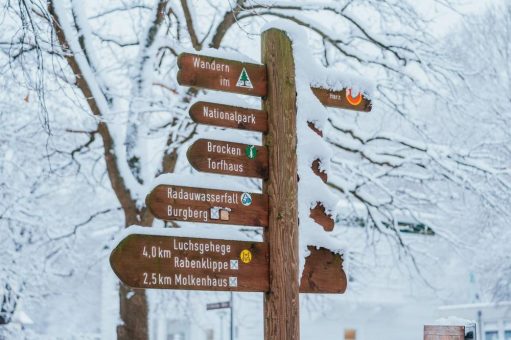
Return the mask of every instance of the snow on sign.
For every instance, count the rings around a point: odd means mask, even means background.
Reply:
[[[341,294],[345,292],[347,287],[347,278],[343,268],[343,261],[342,256],[324,248],[320,248],[309,246],[308,248],[310,255],[305,260],[305,264],[300,283],[300,293],[320,293]]]
[[[112,269],[122,282],[131,287],[138,288],[181,289],[192,290],[266,292],[269,288],[267,243],[198,238],[132,234],[123,239],[111,253],[110,262]],[[239,258],[241,253],[248,249],[253,256],[249,263],[242,262]]]
[[[179,71],[177,77],[178,83],[182,85],[236,93],[261,97],[266,95],[267,91],[266,67],[262,65],[206,56],[187,53],[181,53],[178,58],[178,63]]]
[[[358,111],[363,111],[367,112],[371,111],[372,106],[371,101],[364,96],[360,93],[355,94],[349,89],[345,89],[338,91],[328,89],[312,87],[312,91],[322,104],[326,106],[333,107],[341,108]]]
[[[199,139],[192,144],[187,152],[187,157],[191,165],[197,170],[203,172],[249,177],[262,178],[267,178],[268,174],[268,153],[266,148],[262,146],[256,146],[238,143],[229,142],[206,139]]]
[[[251,109],[201,101],[195,103],[190,107],[189,112],[191,117],[194,122],[209,125],[246,130],[262,132],[267,132],[267,113],[261,110]]]
[[[146,203],[153,215],[157,218],[169,221],[201,222],[206,223],[224,224],[267,227],[268,223],[268,197],[266,194],[246,193],[235,191],[221,190],[170,185],[159,185],[147,196]],[[251,201],[247,205],[247,196]]]

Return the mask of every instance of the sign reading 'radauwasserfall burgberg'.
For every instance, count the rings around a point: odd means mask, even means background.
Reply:
[[[268,223],[268,195],[262,194],[233,191],[189,187],[172,185],[159,185],[147,196],[146,203],[154,216],[160,219],[170,221],[200,222],[209,223],[267,227]]]
[[[181,53],[178,58],[178,63],[179,71],[177,76],[178,84],[183,85],[237,93],[256,96],[265,96],[267,92],[266,68],[262,65],[248,63],[187,53]]]
[[[126,237],[113,251],[110,257],[110,262],[114,271],[121,281],[131,287],[138,288],[156,288],[198,290],[237,291],[267,291],[269,286],[267,248],[266,243],[197,238],[132,234]]]

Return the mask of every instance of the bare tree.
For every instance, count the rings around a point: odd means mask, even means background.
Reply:
[[[463,81],[458,82],[456,100],[454,109],[463,112],[463,120],[471,122],[472,127],[464,126],[471,138],[479,141],[479,145],[474,145],[472,151],[484,156],[488,162],[501,168],[501,177],[507,178],[509,174],[510,145],[511,100],[511,7],[509,3],[502,2],[490,5],[476,15],[468,19],[454,32],[448,36],[446,49],[466,70]],[[481,293],[484,297],[498,301],[508,301],[511,297],[511,270],[509,253],[511,236],[506,212],[495,210],[483,215],[486,223],[477,231],[478,239],[474,250],[477,255],[475,266],[482,282]],[[494,183],[494,192],[498,194],[495,198],[508,205],[508,181]],[[469,145],[473,145],[474,141],[468,141]],[[494,275],[484,275],[487,273],[494,273]],[[486,139],[483,143],[480,139]]]
[[[350,70],[377,80],[374,114],[382,120],[376,128],[360,121],[358,114],[334,115],[330,121],[330,133],[326,136],[336,152],[330,184],[352,208],[345,218],[346,223],[353,223],[353,216],[365,225],[394,239],[405,251],[407,247],[400,235],[399,221],[403,216],[420,222],[419,211],[442,210],[451,201],[453,191],[444,189],[449,185],[478,194],[483,204],[502,210],[501,191],[491,189],[496,185],[508,188],[508,178],[501,175],[505,165],[493,166],[487,150],[483,153],[466,150],[460,146],[448,147],[438,142],[437,136],[425,129],[418,113],[426,100],[436,102],[450,95],[456,81],[463,76],[457,65],[440,53],[435,40],[428,32],[428,21],[406,1],[397,2],[377,0],[357,1],[261,1],[248,0],[226,1],[155,1],[150,5],[142,1],[107,3],[90,5],[78,0],[21,0],[6,3],[10,26],[0,43],[0,47],[11,59],[11,63],[37,66],[41,74],[51,75],[51,80],[59,83],[64,94],[76,97],[76,109],[95,122],[79,133],[83,138],[83,145],[68,152],[73,159],[100,142],[107,176],[124,214],[124,225],[152,226],[153,217],[143,203],[147,184],[158,174],[172,172],[176,169],[180,149],[194,134],[195,126],[186,115],[187,103],[201,92],[180,88],[175,79],[177,55],[184,49],[202,51],[209,49],[239,50],[242,43],[238,36],[255,37],[266,20],[281,19],[291,21],[308,31],[315,54],[325,66]],[[120,285],[121,324],[118,328],[118,339],[143,339],[148,337],[146,293]],[[40,99],[44,104],[44,87],[38,87]]]

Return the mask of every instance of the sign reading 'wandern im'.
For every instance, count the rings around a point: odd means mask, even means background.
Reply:
[[[152,288],[198,290],[263,292],[268,290],[269,285],[268,272],[267,244],[260,242],[253,242],[166,236],[133,234],[126,237],[112,252],[110,258],[111,267],[122,282],[133,288]]]
[[[153,215],[157,218],[169,221],[201,222],[208,223],[226,224],[267,227],[268,223],[268,196],[264,194],[190,187],[171,185],[159,185],[147,196],[146,203]]]
[[[249,177],[264,178],[268,177],[268,153],[266,147],[238,143],[221,141],[206,139],[199,139],[192,144],[188,150],[187,157],[191,165],[198,171],[230,175]]]
[[[179,71],[177,77],[178,83],[181,85],[231,92],[248,95],[257,96],[265,96],[267,92],[266,68],[262,65],[247,63],[219,58],[187,53],[181,53],[178,58],[178,63]]]

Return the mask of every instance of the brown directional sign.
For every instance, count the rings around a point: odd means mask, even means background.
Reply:
[[[333,107],[341,108],[358,111],[363,111],[367,112],[371,111],[372,106],[371,101],[361,94],[359,94],[352,96],[350,89],[344,89],[340,91],[335,91],[327,89],[322,88],[318,88],[312,87],[312,91],[323,105]]]
[[[182,85],[231,92],[248,95],[259,96],[265,96],[267,92],[267,86],[266,69],[264,65],[247,63],[219,58],[187,53],[181,53],[178,58],[178,63],[179,71],[177,77],[178,83]]]
[[[310,246],[308,248],[311,253],[306,259],[305,266],[302,275],[300,285],[300,293],[344,293],[347,287],[347,278],[342,266],[343,262],[341,255],[332,252],[324,248],[318,248]]]
[[[250,193],[233,191],[190,187],[171,185],[159,185],[146,197],[146,203],[153,215],[157,218],[169,221],[174,220],[174,221],[197,222],[266,227],[268,224],[268,196],[264,194]]]
[[[194,122],[203,124],[254,131],[265,132],[267,131],[267,113],[261,110],[251,109],[201,101],[195,103],[190,107],[189,112],[191,117]]]
[[[268,153],[266,147],[245,144],[205,139],[199,139],[192,144],[188,150],[187,157],[191,165],[198,171],[247,177],[267,178],[268,174]]]
[[[314,208],[310,210],[310,215],[309,215],[314,221],[322,226],[325,231],[332,231],[334,227],[335,222],[331,216],[326,214],[325,208],[324,208],[323,204],[319,203],[318,202]]]
[[[153,235],[133,234],[126,237],[112,252],[110,258],[111,267],[121,281],[132,288],[149,288],[172,289],[228,291],[266,292],[269,288],[267,243],[253,242]],[[342,257],[322,248],[308,247],[312,254],[307,257],[300,285],[300,293],[343,293],[346,289],[347,283],[346,276],[342,268]]]
[[[267,244],[260,242],[253,242],[196,238],[133,234],[126,237],[111,253],[110,262],[112,269],[123,283],[134,288],[151,288],[220,291],[233,291],[261,292],[269,290],[268,261]]]

